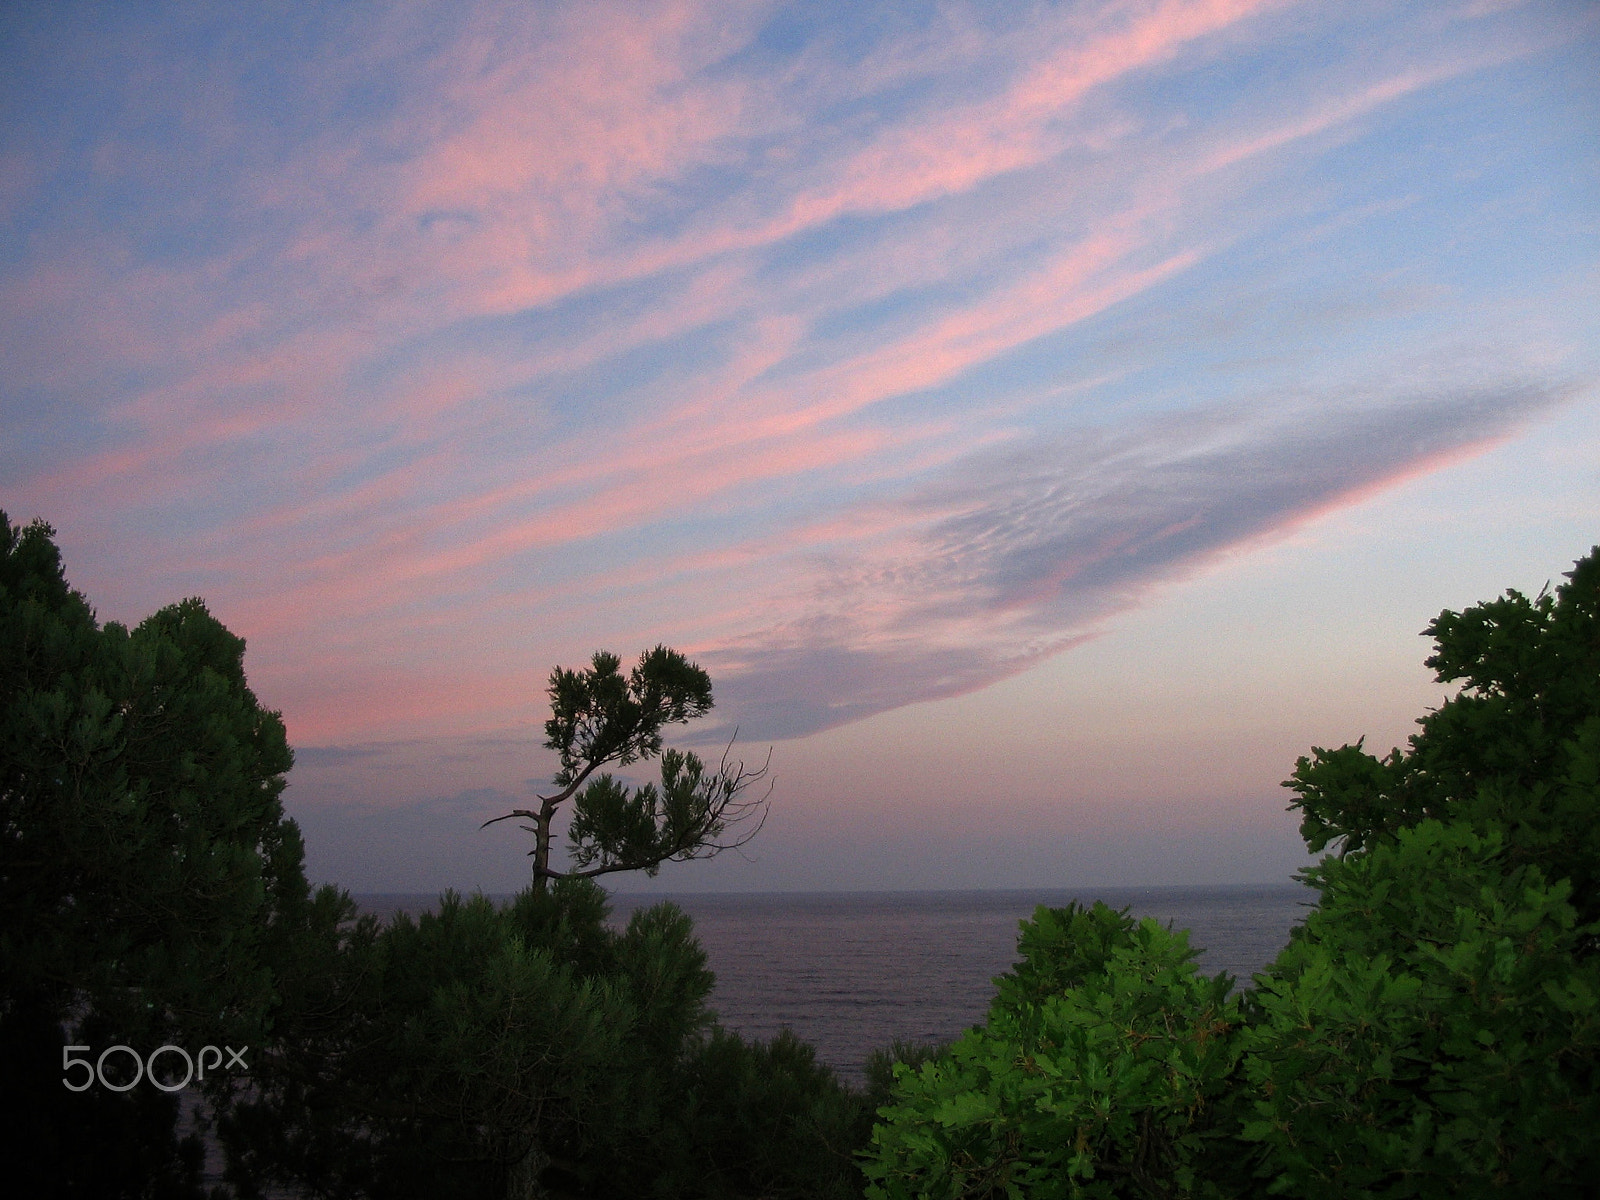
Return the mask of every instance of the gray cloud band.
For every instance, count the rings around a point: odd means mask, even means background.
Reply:
[[[766,740],[800,736],[903,705],[975,690],[1092,636],[1096,623],[1135,604],[1148,589],[1200,566],[1213,556],[1506,436],[1571,396],[1578,388],[1521,384],[1377,403],[1303,404],[1193,412],[1151,419],[1127,431],[1058,432],[961,461],[896,505],[901,535],[890,548],[845,545],[812,555],[799,569],[809,596],[802,614],[713,648],[700,657],[717,681],[719,716],[740,723],[743,738]]]

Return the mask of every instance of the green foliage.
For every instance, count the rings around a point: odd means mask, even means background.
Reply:
[[[591,884],[563,883],[546,893],[527,893],[505,907],[446,893],[437,911],[415,920],[402,914],[385,926],[367,917],[351,926],[322,971],[340,999],[284,1030],[255,1073],[255,1094],[238,1105],[223,1126],[244,1195],[263,1184],[298,1185],[328,1196],[466,1196],[503,1193],[519,1170],[531,1181],[551,1169],[578,1170],[596,1144],[620,1140],[653,1112],[652,1088],[706,1019],[702,1003],[712,981],[685,918],[667,906],[637,915],[623,934],[606,928],[604,898]]]
[[[1097,904],[1091,908],[1039,909],[1022,933],[1023,960],[999,985],[986,1026],[970,1031],[939,1059],[897,1070],[898,1094],[875,1133],[876,1158],[868,1164],[871,1197],[1088,1197],[1156,1193],[1191,1194],[1216,1134],[1214,1112],[1235,1062],[1230,1035],[1240,1018],[1227,981],[1197,975],[1185,936]]]
[[[1600,962],[1579,953],[1586,933],[1569,901],[1569,882],[1547,883],[1538,867],[1513,865],[1502,836],[1427,820],[1366,854],[1326,860],[1308,875],[1322,891],[1321,903],[1249,998],[1252,1020],[1241,1041],[1244,1083],[1254,1108],[1240,1134],[1261,1148],[1260,1173],[1277,1193],[1303,1197],[1552,1194],[1573,1180],[1600,1175],[1591,1132],[1600,1125]]]
[[[563,787],[577,781],[601,764],[615,762],[623,766],[661,753],[663,726],[685,722],[708,713],[713,705],[711,682],[706,672],[675,651],[660,645],[643,655],[627,677],[621,675],[619,656],[603,650],[593,655],[590,668],[579,672],[558,667],[552,671],[548,691],[553,715],[546,721],[547,746],[560,754],[561,769],[554,781]]]
[[[730,824],[742,818],[746,807],[738,797],[748,781],[742,773],[723,770],[709,773],[695,754],[668,749],[661,755],[661,783],[630,789],[603,773],[577,794],[568,833],[570,860],[581,871],[599,864],[606,870],[639,869],[654,878],[663,862],[707,855]]]
[[[288,1031],[256,1073],[256,1095],[238,1105],[223,1127],[244,1196],[265,1185],[294,1186],[325,1197],[435,1197],[537,1194],[608,1197],[842,1197],[859,1194],[860,1178],[852,1156],[869,1134],[870,1112],[791,1035],[754,1045],[714,1027],[704,1002],[713,981],[687,918],[669,903],[636,912],[621,932],[607,925],[604,894],[590,882],[565,880],[542,892],[530,888],[505,907],[447,894],[437,913],[380,926],[369,918],[354,924],[326,970],[345,1003],[320,1006],[321,1018]]]
[[[653,1143],[657,1161],[648,1164],[648,1174],[610,1179],[600,1194],[688,1200],[732,1200],[737,1197],[761,1197],[767,1200],[843,1200],[860,1195],[862,1179],[853,1155],[870,1134],[871,1112],[861,1096],[843,1087],[830,1069],[816,1061],[814,1050],[786,1030],[769,1043],[747,1042],[726,1030],[714,1029],[694,1045],[682,1063]]]
[[[553,715],[546,721],[547,746],[557,751],[561,766],[554,779],[558,791],[540,798],[538,809],[517,809],[484,824],[519,817],[533,822],[523,827],[534,834],[533,883],[537,890],[553,879],[588,878],[612,872],[641,870],[654,877],[663,862],[709,857],[747,843],[762,826],[766,796],[752,800],[743,794],[766,775],[766,767],[751,772],[725,758],[713,772],[695,754],[663,749],[662,727],[703,716],[713,705],[709,675],[678,652],[659,646],[645,653],[626,678],[616,654],[597,651],[586,670],[553,669],[548,690]],[[612,763],[623,765],[661,755],[661,783],[631,788],[605,773],[590,779],[600,767]],[[571,867],[565,871],[550,867],[554,815],[570,799],[574,803],[568,834]],[[726,837],[728,829],[762,813],[761,820],[737,835]]]
[[[866,1084],[864,1100],[869,1110],[874,1111],[891,1103],[897,1084],[897,1068],[906,1067],[914,1071],[922,1065],[946,1056],[954,1043],[929,1043],[896,1039],[888,1046],[871,1051],[863,1065]]]
[[[1546,592],[1531,600],[1515,591],[1460,613],[1445,611],[1425,631],[1436,639],[1436,652],[1425,661],[1443,683],[1461,683],[1461,691],[1422,719],[1405,752],[1397,749],[1380,761],[1358,743],[1330,751],[1319,748],[1299,760],[1289,782],[1303,816],[1302,832],[1313,851],[1335,845],[1347,854],[1391,841],[1399,831],[1426,819],[1463,821],[1482,831],[1504,828],[1512,860],[1540,864],[1549,879],[1571,878],[1578,907],[1588,921],[1600,918],[1595,864],[1600,863],[1600,822],[1595,822],[1597,765],[1600,761],[1600,551],[1579,561],[1553,596]]]
[[[279,715],[262,709],[244,681],[243,645],[192,599],[162,610],[130,632],[117,624],[98,629],[84,599],[66,587],[48,528],[37,523],[22,532],[5,525],[8,544],[0,605],[7,660],[0,731],[0,801],[4,814],[0,859],[0,902],[5,906],[0,961],[11,987],[39,987],[92,1003],[103,1013],[113,1005],[131,1035],[153,1005],[199,1035],[202,1020],[260,1024],[271,999],[264,961],[274,916],[306,903],[298,830],[283,818],[279,797],[291,759]]]

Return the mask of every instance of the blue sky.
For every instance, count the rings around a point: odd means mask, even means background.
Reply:
[[[526,869],[515,833],[476,825],[542,788],[553,765],[539,744],[548,669],[667,642],[711,670],[719,708],[690,741],[707,747],[732,730],[777,773],[771,822],[747,857],[669,868],[658,887],[716,888],[1045,886],[1284,879],[1303,859],[1279,783],[1310,745],[1393,744],[1440,694],[1421,666],[1427,620],[1513,586],[1535,591],[1593,545],[1600,511],[1600,20],[1587,3],[1127,2],[1060,4],[381,4],[201,10],[165,4],[10,9],[0,20],[0,414],[0,505],[56,525],[72,577],[108,619],[131,620],[191,593],[248,640],[251,684],[284,717],[299,755],[285,802],[307,832],[312,872],[360,890],[513,889]]]

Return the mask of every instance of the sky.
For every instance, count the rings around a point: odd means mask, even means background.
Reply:
[[[513,891],[527,881],[527,834],[485,819],[530,803],[556,768],[542,741],[549,670],[666,643],[711,672],[717,709],[673,742],[772,764],[768,825],[744,852],[607,882],[620,891],[1075,887],[1283,882],[1307,862],[1282,782],[1311,746],[1395,746],[1447,692],[1423,666],[1428,621],[1513,587],[1536,593],[1600,540],[1600,7],[1571,0],[1086,0],[1074,3],[468,3],[7,5],[0,22],[0,509],[54,525],[70,577],[105,619],[128,623],[192,594],[246,641],[250,685],[284,719],[297,757],[283,801],[306,835],[308,873],[359,892]]]

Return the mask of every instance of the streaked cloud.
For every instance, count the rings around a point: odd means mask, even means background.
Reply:
[[[251,642],[252,680],[285,711],[307,772],[380,770],[373,744],[487,737],[529,718],[550,664],[666,640],[701,652],[719,680],[720,713],[765,737],[792,737],[919,700],[977,689],[1094,636],[1170,581],[1378,490],[1532,428],[1564,401],[1589,402],[1600,366],[1592,319],[1596,267],[1595,12],[1563,1],[1356,7],[1319,0],[1097,0],[1061,5],[702,2],[515,5],[480,1],[270,11],[68,7],[12,16],[0,55],[0,344],[0,504],[60,527],[75,575],[108,615],[130,620],[183,593],[200,593]]]

